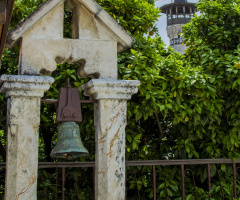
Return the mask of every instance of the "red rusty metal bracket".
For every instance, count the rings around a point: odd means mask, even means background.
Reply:
[[[70,121],[79,123],[82,121],[81,102],[80,104],[79,92],[78,88],[71,88],[71,86],[68,78],[66,87],[62,87],[59,92],[58,100],[58,104],[56,117],[56,121],[57,123],[61,122],[65,122]]]
[[[79,97],[79,92],[78,88],[71,88],[71,86],[68,78],[66,87],[62,87],[59,91],[59,93],[58,100],[53,100],[43,99],[42,102],[47,103],[57,103],[57,107],[56,120],[57,123],[64,122],[73,122],[80,123],[82,120],[81,103],[96,103],[96,101],[87,100],[83,100],[81,101]]]

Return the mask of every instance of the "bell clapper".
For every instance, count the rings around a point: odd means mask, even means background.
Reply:
[[[66,157],[67,158],[65,159],[69,161],[73,159],[73,157],[69,152]]]

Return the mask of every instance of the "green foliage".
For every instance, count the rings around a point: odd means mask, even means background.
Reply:
[[[238,108],[240,103],[238,99],[239,89],[239,70],[238,66],[239,62],[239,30],[240,32],[239,10],[240,6],[239,1],[229,0],[202,1],[198,2],[198,8],[203,13],[199,16],[194,18],[190,23],[185,26],[184,31],[185,42],[189,47],[186,53],[188,57],[187,62],[193,67],[201,69],[201,74],[208,78],[209,87],[211,87],[215,97],[210,99],[209,102],[212,106],[213,118],[211,121],[207,120],[207,122],[204,126],[205,135],[210,139],[211,136],[211,143],[207,142],[205,136],[205,141],[201,144],[201,148],[204,149],[209,157],[222,157],[239,158],[239,141],[240,137],[239,133],[240,129],[239,124]],[[205,128],[208,124],[208,130]]]
[[[153,2],[154,4],[154,0],[143,0],[145,1],[139,0],[97,0],[97,1],[115,20],[126,30],[133,36],[137,35],[141,35],[142,36],[150,31],[157,31],[157,30],[154,26],[160,15],[158,14],[160,13],[158,8],[154,7]]]

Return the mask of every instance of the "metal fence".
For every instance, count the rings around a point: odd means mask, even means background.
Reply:
[[[166,199],[170,199],[167,188],[166,181],[166,177],[161,171],[157,170],[157,166],[179,166],[181,173],[181,187],[182,199],[184,200],[186,199],[185,190],[185,177],[186,173],[191,174],[192,178],[192,182],[194,187],[194,195],[196,200],[198,199],[197,193],[196,191],[195,176],[193,172],[189,167],[192,165],[206,165],[207,169],[208,189],[210,191],[212,186],[211,177],[211,165],[220,165],[222,164],[231,165],[233,170],[233,175],[232,179],[233,183],[233,191],[234,199],[238,199],[237,192],[237,172],[240,167],[236,167],[240,162],[240,160],[236,160],[235,162],[230,159],[190,159],[186,160],[166,160],[144,161],[126,161],[126,167],[139,167],[150,166],[152,169],[152,179],[153,199],[156,200],[157,198],[157,194],[156,190],[157,184],[157,174],[161,173],[164,178],[165,187],[167,195]],[[95,166],[95,162],[39,162],[39,169],[48,169],[55,168],[57,172],[61,168],[61,199],[64,200],[65,198],[65,189],[66,173],[65,168],[92,168],[92,172],[94,175]],[[221,191],[221,199],[225,200],[224,199],[223,189],[220,175],[217,169],[217,173],[219,180],[219,184]],[[132,173],[138,187],[137,177],[137,174],[132,171],[127,170],[126,175],[126,179]],[[138,188],[136,186],[137,194],[139,200],[141,199],[140,193]],[[5,169],[5,163],[0,163],[0,168]],[[59,179],[56,175],[56,188],[59,184]],[[95,185],[95,180],[93,175],[93,192]],[[211,194],[209,192],[209,199],[211,198]],[[127,189],[126,191],[126,200],[127,198]],[[94,191],[92,197],[94,200]],[[57,194],[55,199],[59,199],[58,198]]]

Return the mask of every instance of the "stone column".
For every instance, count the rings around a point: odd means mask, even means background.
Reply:
[[[37,200],[37,182],[38,160],[38,131],[40,120],[40,106],[41,98],[45,92],[49,89],[51,83],[53,83],[54,79],[50,77],[15,75],[2,75],[0,81],[2,85],[0,92],[6,92],[7,102],[7,149],[6,172],[5,195],[5,200]]]
[[[139,81],[128,81],[108,79],[93,79],[81,87],[84,91],[84,95],[89,96],[93,99],[97,99],[98,101],[95,106],[94,111],[95,134],[96,132],[95,141],[96,145],[95,150],[95,164],[96,162],[95,176],[96,180],[95,195],[96,200],[125,200],[125,127],[127,123],[126,117],[127,105],[127,100],[130,99],[132,94],[137,93],[137,86],[141,85]]]

